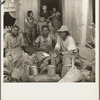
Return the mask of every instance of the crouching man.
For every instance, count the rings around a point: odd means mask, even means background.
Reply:
[[[66,25],[62,25],[62,26],[58,31],[58,36],[59,34],[55,48],[55,51],[54,51],[57,56],[58,54],[58,58],[59,56],[61,62],[62,59],[62,65],[63,65],[61,73],[61,77],[65,77],[64,76],[68,71],[71,67],[72,65],[72,57],[73,53],[77,52],[77,48],[74,40],[71,36],[68,31],[68,27]],[[59,55],[60,53],[62,56]]]

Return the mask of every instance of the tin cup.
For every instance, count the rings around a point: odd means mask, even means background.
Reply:
[[[36,65],[32,65],[34,66],[31,66],[31,75],[38,75],[38,70]]]

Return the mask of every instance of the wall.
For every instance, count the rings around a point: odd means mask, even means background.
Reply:
[[[81,22],[81,18],[82,6],[82,0],[63,0],[63,8],[64,6],[63,11],[63,15],[64,13],[63,20],[63,24],[65,24],[69,27],[69,31],[77,43],[80,41],[80,37],[79,39],[80,35],[80,28],[82,24]]]
[[[89,33],[88,26],[92,21],[92,0],[85,0],[87,1],[83,0],[63,0],[63,24],[65,24],[69,27],[69,31],[74,39],[75,39],[76,43],[82,43],[80,44],[85,45],[86,39],[86,37],[88,41],[89,37]]]
[[[90,25],[93,21],[93,4],[91,3],[95,0],[89,0],[89,4],[88,7],[89,5],[88,10],[88,15],[87,20],[88,18],[87,27],[88,25],[87,30],[86,41],[89,42],[91,41],[90,32],[89,27]]]

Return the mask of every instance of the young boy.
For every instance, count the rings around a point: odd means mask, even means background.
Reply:
[[[40,17],[40,20],[37,25],[37,30],[39,34],[42,34],[42,29],[41,31],[42,27],[42,26],[47,25],[47,22],[46,22],[44,17]]]

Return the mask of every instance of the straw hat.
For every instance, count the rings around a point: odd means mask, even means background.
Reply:
[[[68,26],[66,25],[62,25],[60,29],[57,31],[60,32],[68,31]]]

